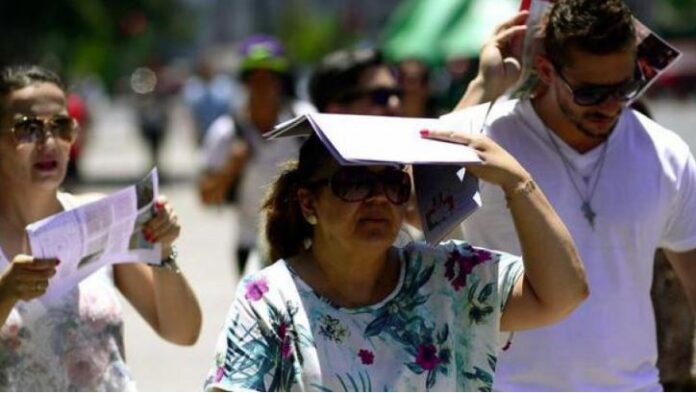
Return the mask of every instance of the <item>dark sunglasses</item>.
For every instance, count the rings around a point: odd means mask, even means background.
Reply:
[[[645,82],[642,72],[638,66],[635,67],[634,77],[630,80],[618,84],[610,85],[584,85],[579,87],[573,88],[561,71],[559,67],[554,65],[556,73],[564,83],[573,96],[573,99],[576,104],[582,106],[593,106],[605,102],[609,97],[613,97],[618,100],[624,102],[634,99],[639,93]]]
[[[39,140],[45,139],[49,130],[53,136],[66,142],[71,143],[75,141],[78,131],[78,125],[75,119],[66,115],[56,115],[46,118],[42,118],[34,116],[21,116],[17,118],[11,130],[17,143],[33,143]]]
[[[397,88],[377,87],[379,88],[366,89],[362,89],[350,91],[339,97],[338,101],[345,103],[347,103],[367,97],[369,98],[371,103],[375,105],[384,107],[389,105],[391,99],[394,97],[401,99],[403,93],[401,89]]]
[[[375,193],[378,184],[382,185],[383,191],[388,200],[392,203],[398,205],[404,204],[409,200],[411,191],[411,180],[409,174],[403,171],[395,168],[387,168],[380,172],[373,172],[364,167],[343,167],[328,178],[313,181],[307,184],[310,187],[322,186],[328,183],[331,190],[337,197],[347,202],[362,202]]]

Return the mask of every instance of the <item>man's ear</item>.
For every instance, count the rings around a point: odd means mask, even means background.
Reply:
[[[311,216],[316,216],[315,201],[315,197],[313,193],[309,190],[305,188],[299,188],[297,191],[297,198],[300,209],[303,216],[306,219]]]
[[[539,54],[535,56],[534,63],[539,77],[542,82],[548,85],[550,84],[552,77],[551,75],[554,71],[554,67],[550,60],[544,55]]]

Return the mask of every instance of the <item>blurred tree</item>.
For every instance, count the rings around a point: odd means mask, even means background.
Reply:
[[[360,30],[361,21],[358,15],[351,13],[349,8],[345,13],[340,8],[322,9],[316,7],[304,0],[293,0],[286,3],[285,9],[279,21],[278,32],[293,60],[302,63],[311,64],[317,61],[324,55],[336,49],[348,46],[354,43],[361,37]]]
[[[5,1],[0,3],[0,22],[3,27],[3,38],[0,42],[0,63],[36,62],[57,70],[68,78],[93,73],[103,77],[108,87],[112,87],[115,80],[150,60],[152,56],[167,57],[172,50],[192,37],[192,24],[186,20],[187,14],[178,0],[56,0],[51,1]]]
[[[693,23],[696,18],[696,0],[667,0],[654,2],[655,20],[657,25],[657,29],[667,37],[680,36],[696,36],[696,24]]]
[[[405,0],[393,14],[383,30],[382,41],[384,52],[390,60],[395,61],[411,58],[421,59],[432,66],[440,66],[449,58],[476,58],[482,44],[491,34],[495,26],[506,18],[515,14],[519,6],[519,0],[440,0],[436,1],[420,0]]]

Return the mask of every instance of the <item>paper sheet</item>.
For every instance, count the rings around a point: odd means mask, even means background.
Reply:
[[[41,300],[50,301],[66,293],[82,280],[102,267],[115,263],[144,262],[157,265],[161,263],[161,245],[149,243],[144,237],[141,230],[143,224],[153,217],[155,199],[158,194],[158,177],[156,167],[140,182],[103,198],[57,214],[31,224],[26,229],[33,256],[41,258],[58,258],[62,262],[57,267],[56,275],[49,280],[49,285]]]

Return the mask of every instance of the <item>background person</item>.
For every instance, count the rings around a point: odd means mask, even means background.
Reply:
[[[317,66],[310,79],[309,86],[309,92],[312,102],[319,112],[384,116],[400,116],[402,112],[402,104],[401,99],[403,93],[398,84],[395,71],[384,59],[380,51],[372,49],[341,49],[326,55]]]
[[[183,99],[191,113],[194,126],[197,144],[200,146],[204,140],[205,134],[215,120],[221,116],[227,115],[232,107],[233,93],[235,93],[234,85],[228,76],[222,73],[217,73],[209,57],[202,57],[196,66],[194,75],[189,78],[184,84],[182,93]]]
[[[132,390],[136,387],[126,365],[123,344],[123,323],[117,291],[125,297],[162,338],[174,343],[191,346],[197,339],[201,325],[201,316],[198,304],[182,273],[173,265],[172,244],[181,232],[176,215],[164,196],[158,198],[156,215],[144,225],[143,233],[150,242],[162,243],[163,259],[172,269],[153,267],[140,263],[120,264],[98,270],[65,295],[49,303],[35,300],[46,292],[60,260],[32,258],[24,229],[28,224],[95,199],[95,195],[76,195],[58,192],[66,173],[70,148],[77,135],[76,121],[68,116],[65,91],[59,78],[52,72],[37,66],[6,67],[0,74],[0,182],[7,188],[0,196],[0,346],[0,389],[5,391]]]
[[[411,193],[410,176],[396,166],[340,167],[314,135],[301,148],[298,163],[289,167],[276,180],[265,203],[266,234],[275,264],[243,280],[219,338],[215,364],[205,384],[208,390],[384,390],[490,390],[495,366],[497,331],[530,328],[554,322],[566,315],[588,295],[583,269],[565,228],[526,172],[514,159],[487,138],[470,139],[464,134],[436,133],[433,137],[470,145],[476,149],[486,164],[467,168],[504,188],[524,246],[524,270],[519,258],[453,242],[432,247],[414,242],[403,248],[392,247],[404,218],[403,208]]]
[[[498,390],[616,391],[661,390],[655,363],[657,357],[655,321],[650,295],[655,248],[662,247],[685,288],[690,304],[696,306],[696,217],[691,212],[696,204],[696,165],[687,145],[675,134],[625,106],[638,90],[642,82],[635,79],[636,43],[631,12],[621,1],[559,0],[553,4],[544,32],[544,53],[535,59],[536,70],[545,87],[530,99],[497,104],[488,118],[488,135],[515,156],[537,181],[570,231],[586,266],[592,295],[568,318],[553,326],[516,333],[508,350],[501,354],[494,387]],[[520,250],[511,216],[505,208],[505,198],[494,185],[481,182],[483,207],[464,222],[466,238],[476,243],[514,253]],[[510,35],[500,34],[484,46],[480,72],[462,103],[463,107],[483,97],[494,98],[511,85],[519,74],[519,62],[512,56]]]
[[[207,132],[203,145],[204,172],[199,181],[199,190],[203,203],[210,205],[220,204],[232,201],[238,209],[238,237],[236,243],[236,257],[238,272],[243,274],[249,254],[257,248],[259,212],[266,186],[272,181],[279,165],[296,155],[299,146],[296,140],[286,138],[278,143],[265,141],[262,136],[277,124],[290,119],[300,114],[313,111],[311,105],[294,99],[289,60],[281,43],[274,37],[260,35],[249,37],[240,46],[241,63],[240,68],[240,77],[248,93],[247,101],[240,109],[217,119]]]

